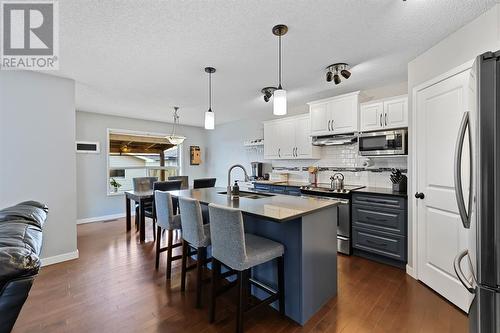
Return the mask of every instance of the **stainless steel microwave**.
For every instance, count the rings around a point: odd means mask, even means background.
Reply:
[[[397,155],[407,155],[407,142],[408,140],[407,129],[399,129],[395,130],[363,133],[359,135],[358,141],[359,149],[359,154],[363,156],[374,156]]]

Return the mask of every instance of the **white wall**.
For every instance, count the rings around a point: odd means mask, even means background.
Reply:
[[[50,210],[44,229],[43,238],[42,258],[66,255],[66,259],[77,254],[76,220],[76,177],[74,143],[75,135],[75,94],[74,81],[28,71],[1,71],[0,76],[0,207],[5,207],[26,200],[36,200],[47,204]]]
[[[417,86],[454,68],[467,62],[474,59],[478,55],[487,51],[496,51],[500,49],[500,4],[496,6],[452,34],[413,60],[408,65],[409,118],[409,159],[408,164],[411,179],[416,179],[416,175],[413,166],[413,159],[414,153],[412,148],[413,142],[412,122],[413,112],[412,107],[413,103],[412,98],[413,89]],[[415,239],[414,228],[416,221],[414,221],[414,207],[416,203],[416,199],[410,195],[408,204],[409,212],[409,247],[408,260],[409,272],[413,274],[413,269],[416,263],[415,250],[414,243]],[[415,193],[418,189],[413,186],[410,181],[409,193]]]
[[[260,119],[254,118],[250,118],[216,126],[215,130],[209,133],[208,166],[208,173],[217,177],[219,185],[226,186],[227,180],[227,169],[233,164],[238,163],[243,164],[249,173],[251,172],[250,166],[250,162],[257,161],[272,163],[276,166],[306,166],[310,164],[325,166],[356,166],[354,159],[351,164],[340,163],[333,165],[331,155],[327,153],[320,160],[300,161],[267,161],[263,159],[263,153],[246,149],[243,145],[245,140],[259,138],[263,138],[263,121],[277,118],[272,115],[272,103],[269,103],[269,112],[268,116]],[[365,101],[407,94],[407,82],[400,82],[388,86],[376,87],[362,92]],[[307,105],[301,105],[289,108],[289,114],[299,114],[308,112]],[[239,170],[235,170],[233,178],[239,179],[243,179],[243,175]],[[400,162],[395,166],[402,167]],[[406,162],[404,166],[406,169]]]
[[[107,128],[169,134],[172,130],[172,124],[160,122],[149,121],[77,111],[76,116],[76,139],[84,141],[95,141],[100,142],[101,148],[100,154],[77,154],[77,178],[78,200],[77,214],[78,220],[90,219],[100,217],[121,214],[125,213],[125,200],[123,195],[107,196]],[[195,178],[210,177],[207,173],[207,156],[206,152],[207,142],[207,133],[203,128],[188,126],[180,126],[176,129],[176,133],[187,137],[183,144],[182,151],[182,174],[189,177],[190,183]],[[202,164],[198,166],[190,166],[189,161],[189,145],[200,146],[202,154]]]

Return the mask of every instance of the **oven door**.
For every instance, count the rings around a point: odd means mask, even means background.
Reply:
[[[406,130],[395,130],[397,131],[374,132],[361,134],[358,141],[360,155],[365,156],[396,155],[407,155],[407,134]]]

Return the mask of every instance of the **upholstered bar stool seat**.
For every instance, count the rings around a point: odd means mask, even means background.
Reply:
[[[211,300],[209,314],[210,323],[215,320],[215,310],[216,298],[221,292],[218,285],[221,277],[221,264],[237,271],[238,277],[237,282],[239,293],[236,326],[236,332],[241,333],[243,329],[243,315],[258,307],[270,304],[278,300],[280,313],[284,315],[284,246],[278,242],[252,234],[245,233],[242,212],[236,209],[210,204],[209,211],[211,226],[212,256],[212,277]],[[277,290],[251,278],[251,268],[275,259],[277,259],[278,277]],[[266,292],[269,296],[257,304],[250,306],[248,302],[252,285]]]

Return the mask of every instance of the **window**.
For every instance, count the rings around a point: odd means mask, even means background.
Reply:
[[[115,130],[109,130],[108,151],[108,194],[122,193],[133,189],[133,178],[140,177],[156,177],[160,180],[165,180],[169,178],[167,177],[180,175],[180,146],[172,145],[164,136],[145,133],[134,132]]]

